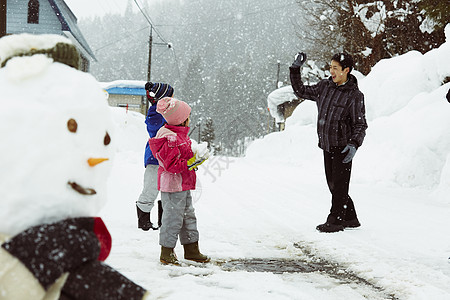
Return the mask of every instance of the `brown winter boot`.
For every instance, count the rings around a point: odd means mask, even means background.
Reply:
[[[166,265],[168,264],[180,266],[180,264],[175,253],[174,252],[174,248],[167,248],[162,246],[161,249],[160,262]]]
[[[210,261],[209,257],[200,253],[199,249],[198,242],[194,242],[194,243],[183,245],[184,247],[184,258],[188,260],[191,260],[197,262],[206,263]]]

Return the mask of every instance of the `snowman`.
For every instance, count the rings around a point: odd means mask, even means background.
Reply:
[[[59,35],[40,35],[20,34],[0,38],[0,245],[0,299],[146,299],[149,293],[104,263],[111,249],[111,237],[101,218],[95,217],[106,201],[106,183],[114,152],[114,127],[106,99],[98,83],[91,75],[78,70],[79,56],[71,41]]]

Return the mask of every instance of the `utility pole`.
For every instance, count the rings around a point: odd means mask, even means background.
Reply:
[[[152,46],[153,42],[152,31],[153,27],[154,26],[150,25],[150,29],[149,44],[149,48],[148,63],[147,78],[147,82],[150,82],[151,80],[151,69],[152,51]],[[149,102],[146,96],[144,96],[145,100],[145,114],[147,114],[149,107]]]
[[[275,89],[278,89],[280,73],[280,61],[277,61],[277,67],[276,84]],[[268,115],[267,126],[267,134],[270,133],[270,126],[271,116],[269,108],[267,108]],[[272,123],[273,129],[273,131],[275,131],[276,125],[274,117],[273,119],[272,117],[273,121],[273,125]]]
[[[280,61],[278,61],[277,64],[277,74],[276,89],[280,88],[279,87],[279,83],[280,71]]]
[[[149,45],[149,50],[148,63],[147,80],[149,83],[151,80],[151,68],[152,50],[152,46],[153,42],[152,31],[153,27],[151,24],[150,28]]]
[[[134,0],[135,3],[138,8],[147,21],[150,26],[149,45],[148,69],[147,74],[147,81],[150,82],[151,80],[151,67],[152,51],[153,39],[152,35],[153,29],[153,23],[149,16],[146,14],[137,1],[138,0]],[[157,34],[164,42],[165,43],[154,43],[157,45],[166,45],[169,49],[173,46],[169,43],[164,41],[164,40],[155,27],[155,30]],[[146,102],[147,112],[148,110],[148,102],[146,98]],[[7,0],[2,0],[5,1]]]
[[[280,68],[280,61],[277,61],[277,68],[276,85],[276,89],[280,88],[279,87]],[[276,127],[277,129],[275,118],[273,118],[273,132],[276,131]],[[270,119],[270,115],[269,113],[269,117]]]

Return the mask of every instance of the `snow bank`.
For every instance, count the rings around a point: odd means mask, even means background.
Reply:
[[[128,110],[128,112],[125,108],[117,107],[110,107],[112,112],[114,122],[116,126],[116,135],[115,137],[119,142],[116,148],[117,152],[126,152],[130,151],[133,152],[137,150],[141,150],[144,152],[146,142],[147,142],[149,137],[147,131],[146,132],[145,116],[140,113]],[[142,160],[144,159],[142,155]]]
[[[448,203],[449,180],[450,166],[448,154],[450,150],[450,106],[444,97],[450,87],[450,83],[441,84],[450,73],[450,23],[446,28],[446,42],[438,48],[434,49],[423,55],[415,50],[397,57],[380,61],[365,78],[358,76],[360,88],[365,96],[367,118],[369,126],[364,144],[358,151],[355,158],[353,180],[369,183],[395,184],[405,186],[418,186],[436,189],[437,198]],[[302,166],[316,164],[316,168],[320,168],[322,153],[317,148],[316,123],[317,110],[313,101],[304,101],[287,121],[285,131],[270,134],[263,139],[254,142],[247,150],[246,157],[254,159],[273,159]],[[282,90],[274,94],[279,95]]]

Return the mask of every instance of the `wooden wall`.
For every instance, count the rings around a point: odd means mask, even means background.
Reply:
[[[113,94],[109,94],[108,101],[109,105],[115,107],[119,106],[123,107],[127,105],[126,104],[130,105],[128,109],[134,111],[139,112],[145,115],[146,115],[145,107],[142,103],[143,99],[142,101],[143,96],[127,95]]]
[[[7,0],[0,0],[0,37],[5,36],[6,34],[6,4]]]
[[[6,33],[11,34],[27,32],[34,34],[61,34],[62,30],[62,26],[49,2],[45,0],[39,0],[39,24],[27,24],[28,16],[28,0],[6,0],[7,6],[7,24]]]

